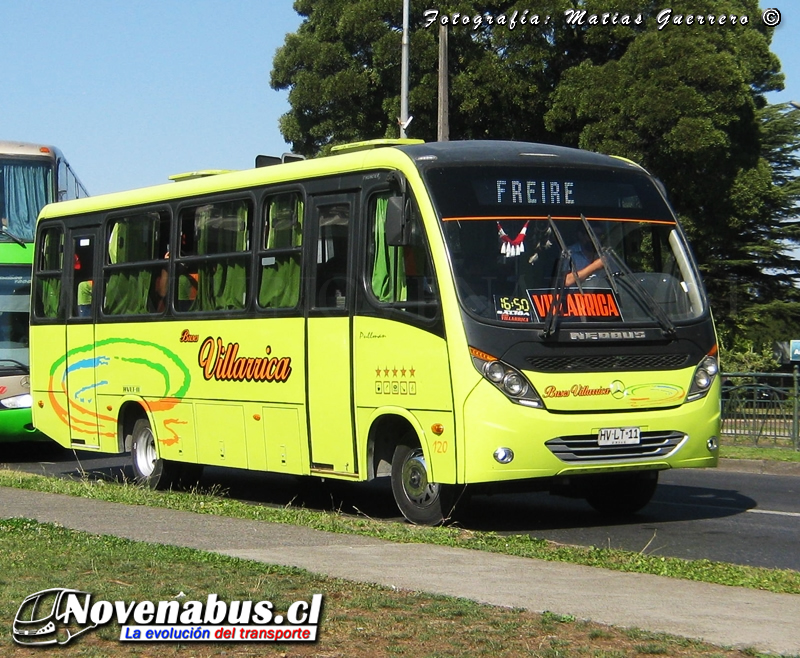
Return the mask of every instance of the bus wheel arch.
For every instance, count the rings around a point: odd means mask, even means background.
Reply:
[[[368,456],[368,479],[391,476],[391,465],[396,447],[413,434],[416,439],[416,443],[420,445],[418,434],[410,420],[399,414],[390,413],[379,416],[371,425],[367,444]]]
[[[420,426],[400,412],[383,414],[374,420],[371,426],[368,442],[368,453],[369,479],[389,476],[393,495],[399,510],[409,522],[420,525],[439,525],[447,521],[452,511],[455,500],[455,486],[433,482],[426,457],[425,438]]]
[[[120,412],[119,421],[120,433],[125,450],[130,452],[134,481],[153,489],[170,489],[174,487],[187,487],[196,484],[202,473],[202,465],[167,460],[160,457],[156,438],[149,415],[143,407],[135,403],[123,406]]]
[[[148,417],[146,410],[139,402],[128,400],[121,405],[117,418],[118,434],[118,446],[120,452],[130,452],[132,448],[133,432],[133,427],[137,419]]]

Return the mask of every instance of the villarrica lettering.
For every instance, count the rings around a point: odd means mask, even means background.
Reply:
[[[238,356],[239,343],[230,343],[224,344],[222,338],[209,336],[203,342],[198,353],[198,363],[203,370],[204,378],[208,380],[214,379],[220,381],[246,381],[287,382],[292,372],[291,357],[277,357],[271,356],[272,349],[270,345],[266,347],[266,357],[252,357]]]

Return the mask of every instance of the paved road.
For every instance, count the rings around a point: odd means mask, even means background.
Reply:
[[[800,513],[800,476],[732,472],[720,470],[662,472],[660,485],[652,503],[632,521],[608,524],[583,501],[542,494],[475,496],[457,521],[466,528],[517,534],[523,533],[567,544],[604,546],[688,559],[703,559],[770,568],[785,568],[800,571]],[[339,509],[346,513],[363,513],[373,518],[398,519],[398,514],[386,482],[371,484],[352,484],[220,469],[207,468],[202,483],[207,488],[218,486],[230,496],[258,503],[281,506],[292,503],[314,509]],[[71,452],[52,449],[45,455],[31,444],[4,450],[0,459],[12,468],[55,475],[78,474],[82,469],[98,477],[121,478],[130,475],[125,458],[82,453],[77,463]]]
[[[472,599],[479,602],[540,612],[547,611],[622,627],[634,627],[700,639],[722,646],[754,647],[761,651],[796,654],[800,648],[800,596],[693,582],[642,574],[620,573],[602,569],[423,544],[395,544],[373,538],[327,533],[300,527],[122,504],[0,487],[0,517],[22,516],[45,522],[57,522],[71,529],[218,552],[241,558],[304,568],[315,573],[357,581],[377,583],[394,588],[429,592]]]

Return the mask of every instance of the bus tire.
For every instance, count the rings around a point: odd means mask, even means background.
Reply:
[[[586,490],[585,499],[595,510],[606,516],[623,517],[630,516],[637,513],[649,503],[655,492],[658,482],[658,471],[653,471],[641,473],[631,473],[600,477],[594,478]]]
[[[392,460],[391,475],[392,491],[397,505],[403,515],[410,523],[420,525],[439,525],[447,521],[452,509],[452,486],[429,482],[427,468],[422,449],[402,444],[396,447]]]
[[[153,489],[168,489],[179,484],[186,485],[191,485],[190,479],[194,478],[195,484],[202,472],[202,466],[194,464],[183,464],[159,458],[155,440],[149,421],[144,418],[140,418],[135,421],[132,432],[131,456],[134,478],[137,483],[145,485]]]

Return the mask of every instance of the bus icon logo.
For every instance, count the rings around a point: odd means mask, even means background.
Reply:
[[[53,588],[40,591],[25,598],[21,604],[14,619],[12,631],[13,640],[18,644],[30,646],[38,646],[58,644],[63,646],[77,636],[96,627],[95,623],[81,624],[68,622],[70,616],[67,610],[67,599],[80,599],[86,606],[92,597],[89,593],[65,588]]]

